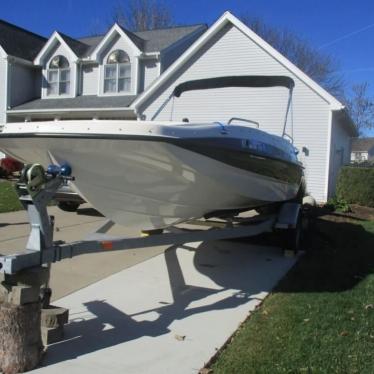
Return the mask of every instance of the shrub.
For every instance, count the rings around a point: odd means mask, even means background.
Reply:
[[[328,200],[325,206],[327,208],[333,211],[343,212],[344,213],[348,213],[352,211],[347,201],[340,199],[336,198],[338,197],[333,197]]]
[[[336,195],[338,200],[347,202],[349,204],[358,204],[363,206],[374,207],[374,168],[370,167],[356,167],[346,166],[341,169],[338,179],[336,191]]]

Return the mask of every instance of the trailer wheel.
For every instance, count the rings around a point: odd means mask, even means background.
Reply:
[[[285,249],[288,250],[292,251],[296,254],[301,248],[302,240],[302,233],[303,229],[302,222],[302,214],[301,211],[298,217],[297,223],[295,228],[289,229],[285,232],[286,236],[286,244]]]
[[[78,209],[80,205],[80,203],[68,201],[61,201],[63,202],[58,202],[58,204],[57,204],[60,209],[67,212],[76,212]]]

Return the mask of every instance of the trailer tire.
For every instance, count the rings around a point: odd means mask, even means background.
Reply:
[[[286,236],[286,244],[285,249],[293,251],[296,254],[301,249],[302,239],[303,226],[302,223],[302,213],[300,212],[297,222],[296,227],[292,229],[289,229],[285,232]]]

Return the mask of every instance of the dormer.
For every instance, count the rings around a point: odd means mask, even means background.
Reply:
[[[63,34],[54,32],[48,41],[34,60],[34,64],[38,65],[42,67],[42,89],[41,98],[59,98],[76,97],[78,86],[77,67],[79,60],[77,52],[83,50],[87,47],[82,43],[78,42]]]
[[[90,59],[99,63],[99,96],[130,95],[136,95],[140,89],[138,87],[139,83],[139,59],[142,54],[141,47],[144,41],[132,33],[122,28],[118,24],[114,24],[113,26],[91,54]]]

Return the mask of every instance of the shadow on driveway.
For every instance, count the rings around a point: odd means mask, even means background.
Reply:
[[[196,249],[185,245],[182,250],[172,247],[165,252],[165,260],[173,299],[173,303],[161,302],[153,309],[144,310],[134,314],[127,314],[116,308],[105,300],[95,300],[83,303],[87,311],[95,318],[86,319],[77,317],[66,326],[65,341],[50,346],[43,366],[50,365],[63,361],[74,359],[80,356],[143,337],[156,337],[170,333],[170,325],[177,320],[182,320],[194,315],[212,311],[225,310],[235,308],[251,300],[257,300],[262,297],[261,292],[270,290],[284,273],[292,264],[294,260],[284,258],[280,250],[275,248],[263,248],[240,244],[230,245],[222,240],[217,242],[203,243]],[[193,265],[200,274],[210,279],[216,284],[216,288],[209,288],[187,285],[176,253],[180,250],[194,251]],[[156,311],[158,317],[155,321],[137,321],[135,317]],[[136,284],[126,286],[136,288]],[[120,285],[118,287],[120,296]]]

